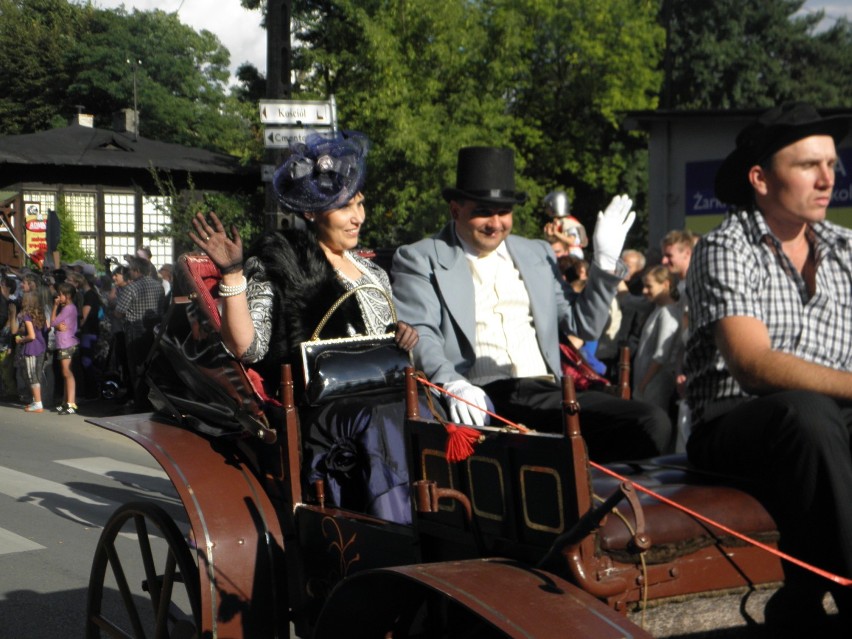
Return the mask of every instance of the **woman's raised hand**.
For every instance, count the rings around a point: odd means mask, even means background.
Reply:
[[[209,213],[209,222],[204,214],[199,212],[195,216],[192,221],[195,232],[190,231],[188,235],[193,242],[208,255],[213,262],[217,265],[223,274],[229,273],[242,268],[243,252],[241,237],[235,224],[231,226],[231,237],[229,237],[218,217],[213,212]]]
[[[400,348],[406,351],[411,351],[419,340],[419,335],[416,329],[412,326],[404,322],[400,321],[397,324],[395,334],[395,341]]]

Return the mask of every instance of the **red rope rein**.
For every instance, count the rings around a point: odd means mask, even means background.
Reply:
[[[589,460],[590,466],[618,480],[632,485],[639,491],[648,495],[655,499],[727,534],[778,557],[803,569],[807,570],[844,587],[852,587],[852,580],[814,566],[726,526],[633,481],[601,465]],[[416,374],[415,379],[424,386],[435,389],[440,393],[446,395],[480,410],[514,430],[524,433],[528,433],[532,430],[521,424],[514,423],[499,415],[461,398],[432,383],[421,374]],[[455,427],[454,423],[448,425]]]

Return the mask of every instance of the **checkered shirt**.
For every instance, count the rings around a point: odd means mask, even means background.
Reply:
[[[161,308],[164,296],[164,291],[160,282],[148,276],[143,276],[129,283],[125,288],[125,292],[119,299],[116,306],[117,311],[125,314],[124,330],[126,339],[130,339],[140,336],[146,331],[146,327],[153,326],[161,318]]]
[[[816,292],[809,300],[805,282],[781,249],[781,244],[769,229],[761,213],[742,211],[731,215],[718,227],[701,239],[693,253],[687,278],[691,336],[687,345],[686,368],[689,401],[695,422],[708,421],[722,415],[749,396],[732,377],[715,345],[713,330],[715,322],[725,317],[744,316],[757,318],[767,326],[772,349],[795,355],[805,360],[840,370],[852,371],[852,231],[827,222],[815,223],[807,230],[817,253]]]

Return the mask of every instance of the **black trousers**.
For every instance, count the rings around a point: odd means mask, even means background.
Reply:
[[[779,529],[781,549],[793,556],[845,577],[852,577],[852,453],[850,449],[850,429],[852,425],[852,408],[820,394],[806,391],[785,391],[749,400],[717,419],[695,426],[687,445],[690,461],[701,467],[753,479],[758,493],[775,519]],[[787,583],[832,593],[841,611],[848,616],[852,611],[852,595],[847,588],[833,587],[831,582],[784,562]]]
[[[604,392],[586,391],[577,394],[580,410],[581,431],[587,444],[590,459],[598,463],[650,457],[668,452],[673,443],[673,426],[666,412],[654,405],[639,401],[621,399]],[[532,378],[498,380],[482,386],[494,404],[496,413],[514,422],[518,422],[541,432],[564,432],[562,413],[562,391],[559,383]]]

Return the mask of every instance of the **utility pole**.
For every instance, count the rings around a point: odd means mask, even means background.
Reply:
[[[290,38],[292,0],[267,0],[267,84],[266,97],[271,100],[290,99],[292,95],[291,74],[291,36]],[[281,218],[278,202],[271,182],[266,184],[266,230],[273,230],[281,227]],[[266,152],[266,162],[278,167],[283,158],[283,152],[269,148]]]
[[[140,64],[141,66],[142,61],[134,58],[133,60],[127,59],[128,64],[132,65],[133,97],[134,137],[134,141],[138,141],[139,131],[139,115],[138,106],[137,83],[137,69]]]

